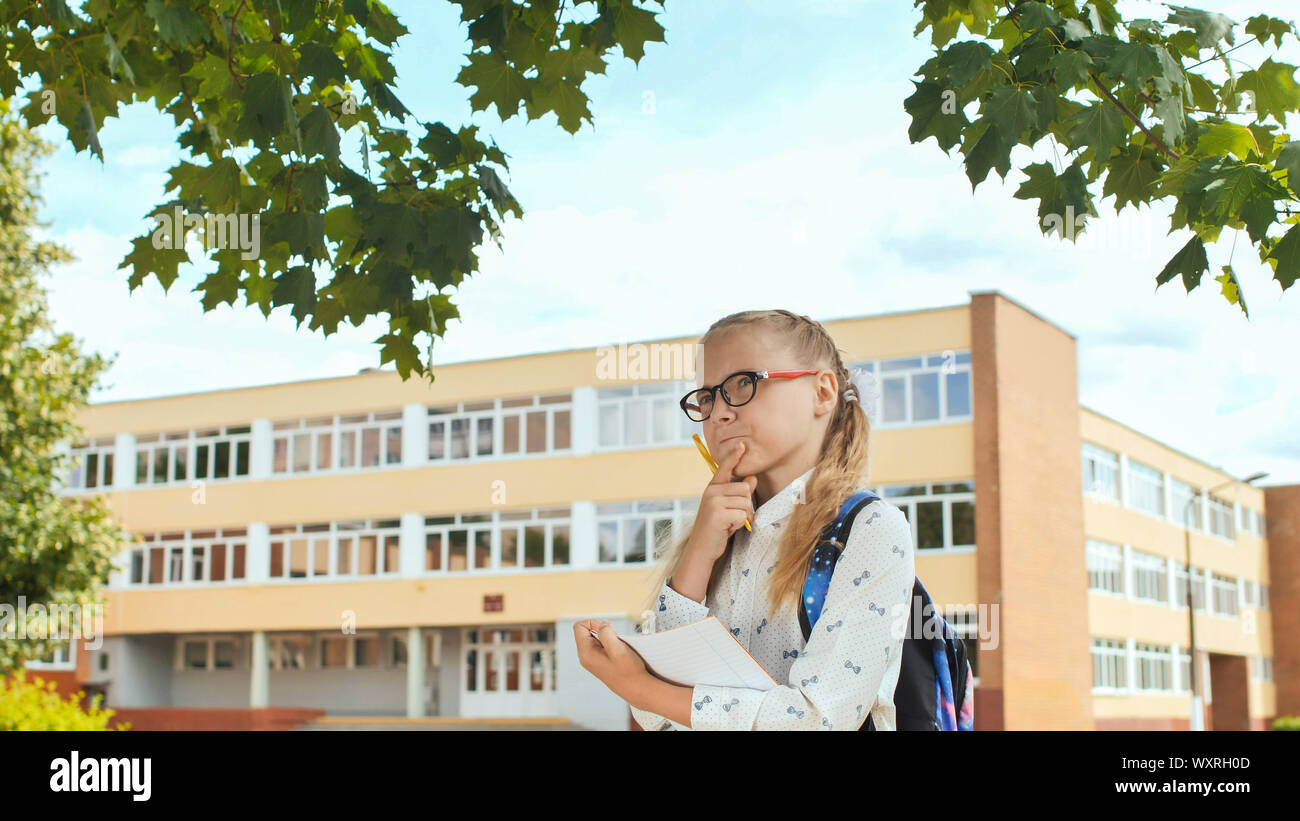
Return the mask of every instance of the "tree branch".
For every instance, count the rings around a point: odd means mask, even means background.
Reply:
[[[1112,103],[1129,119],[1158,147],[1175,160],[1181,159],[1180,155],[1155,136],[1151,132],[1141,121],[1138,117],[1114,96],[1099,80],[1094,72],[1089,72],[1094,84],[1108,100]]]

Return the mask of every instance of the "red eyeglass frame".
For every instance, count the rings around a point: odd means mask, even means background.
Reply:
[[[757,393],[757,383],[755,387],[754,394],[744,402],[737,404],[733,404],[721,389],[725,382],[738,375],[749,375],[758,380],[773,378],[796,378],[800,376],[819,373],[819,369],[812,370],[758,371],[741,370],[728,375],[723,381],[712,387],[702,386],[689,392],[679,400],[679,405],[691,421],[705,421],[711,416],[712,408],[703,419],[697,420],[691,417],[686,405],[688,399],[699,391],[708,390],[716,403],[716,396],[719,392],[723,392],[723,400],[731,407],[739,407],[753,400]]]

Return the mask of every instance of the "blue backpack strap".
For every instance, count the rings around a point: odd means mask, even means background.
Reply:
[[[956,649],[959,638],[935,605],[918,576],[913,584],[920,589],[922,612],[928,607],[932,618],[940,633],[932,639],[931,650],[935,675],[935,707],[934,728],[941,731],[956,731],[960,729],[973,729],[969,721],[962,722],[965,703],[958,703],[954,693],[953,680],[966,676],[970,666],[963,657],[959,666]],[[967,712],[973,712],[972,708],[966,707]]]
[[[810,638],[812,628],[819,618],[836,562],[845,546],[843,541],[852,525],[851,521],[862,506],[881,497],[867,489],[860,489],[842,504],[835,519],[823,532],[821,539],[814,549],[813,559],[804,583],[799,616],[801,627],[806,641]]]

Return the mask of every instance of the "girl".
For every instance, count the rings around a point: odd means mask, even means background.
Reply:
[[[691,530],[663,560],[649,604],[651,632],[675,628],[714,614],[780,685],[770,690],[702,685],[684,687],[654,676],[633,649],[618,639],[610,623],[587,619],[574,625],[580,663],[627,702],[644,729],[717,730],[858,730],[871,714],[877,730],[896,729],[893,693],[899,676],[903,635],[915,572],[910,526],[900,509],[876,499],[859,511],[832,576],[820,616],[805,644],[798,616],[803,585],[818,537],[846,499],[862,486],[868,460],[868,419],[834,341],[820,323],[784,310],[737,312],[714,323],[699,341],[699,387],[681,400],[686,415],[700,422],[710,451],[719,455],[719,469],[704,489]]]

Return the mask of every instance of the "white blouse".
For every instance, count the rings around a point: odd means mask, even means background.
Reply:
[[[899,677],[902,645],[915,574],[911,529],[903,512],[883,499],[872,501],[858,512],[832,576],[819,618],[806,645],[796,611],[775,622],[767,604],[767,577],[776,564],[778,540],[802,488],[814,471],[809,470],[756,509],[751,532],[743,528],[736,532],[729,562],[719,571],[718,600],[698,602],[664,584],[647,626],[649,633],[673,628],[715,615],[776,681],[786,683],[768,690],[704,685],[693,686],[691,727],[632,706],[633,716],[645,730],[858,730],[871,714],[876,730],[896,730],[893,694]]]

